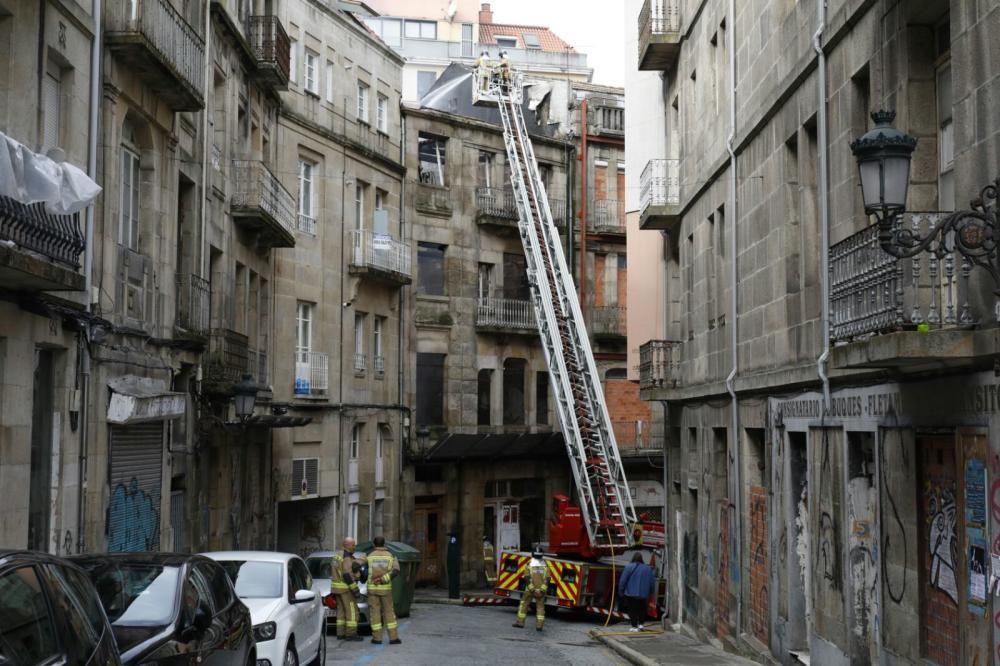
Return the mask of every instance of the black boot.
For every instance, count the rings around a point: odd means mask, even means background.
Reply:
[[[382,641],[378,639],[374,638],[372,638],[370,642],[373,644],[382,644]]]
[[[401,639],[397,638],[389,641],[389,643],[393,645],[397,645],[402,643]]]
[[[524,628],[524,625],[516,622],[511,625],[516,628]]]

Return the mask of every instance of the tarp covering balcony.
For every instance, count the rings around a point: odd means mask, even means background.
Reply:
[[[46,156],[35,153],[16,140],[0,132],[0,195],[6,196],[24,204],[42,203],[49,214],[64,215],[77,213],[91,204],[102,189],[80,169],[66,162],[59,162]]]

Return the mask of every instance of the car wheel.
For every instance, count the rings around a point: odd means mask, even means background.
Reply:
[[[326,662],[326,650],[327,642],[325,629],[321,634],[318,648],[315,660],[312,662],[314,666],[323,666]]]
[[[283,661],[283,666],[299,666],[299,660],[293,644],[289,643],[286,649]]]

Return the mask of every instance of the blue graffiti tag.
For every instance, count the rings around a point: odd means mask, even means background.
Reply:
[[[138,487],[138,481],[134,476],[128,483],[128,487],[121,483],[117,485],[112,493],[109,506],[107,526],[108,552],[140,552],[156,550],[159,543],[159,515],[158,508],[152,497]]]

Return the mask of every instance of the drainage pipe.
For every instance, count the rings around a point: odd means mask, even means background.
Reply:
[[[91,361],[89,350],[90,322],[89,318],[84,330],[79,335],[78,354],[82,355],[80,369],[81,380],[79,412],[80,416],[80,444],[77,475],[78,487],[78,505],[76,549],[78,553],[84,552],[87,480],[87,464],[89,441],[88,433],[89,427],[88,410]],[[88,176],[96,182],[100,182],[97,172],[97,160],[101,86],[102,26],[102,0],[93,0],[94,31],[91,49],[88,136],[88,159],[87,168]],[[85,288],[85,312],[89,315],[93,309],[93,270],[95,214],[96,201],[86,208],[84,266]]]
[[[735,503],[735,520],[731,520],[736,544],[730,544],[730,556],[736,552],[739,577],[736,628],[737,637],[742,633],[743,590],[742,577],[743,572],[742,519],[743,492],[739,429],[740,425],[739,406],[735,383],[738,372],[738,267],[737,224],[739,216],[737,185],[737,157],[734,149],[737,113],[736,98],[737,91],[736,76],[735,33],[728,44],[730,91],[730,133],[727,139],[727,149],[730,159],[729,170],[730,174],[728,199],[732,208],[730,255],[730,335],[732,369],[726,380],[726,387],[731,399],[731,454],[733,473],[731,477],[732,499]],[[735,0],[729,0],[728,16],[734,32],[737,24],[735,14]]]
[[[829,313],[829,251],[828,138],[826,80],[826,60],[822,45],[822,39],[825,29],[825,0],[817,0],[817,29],[813,37],[813,46],[817,55],[818,95],[817,121],[818,129],[819,183],[819,205],[821,238],[820,245],[821,322],[822,336],[822,352],[817,361],[817,372],[823,386],[824,403],[827,410],[830,406],[830,386],[827,363],[830,352]]]

